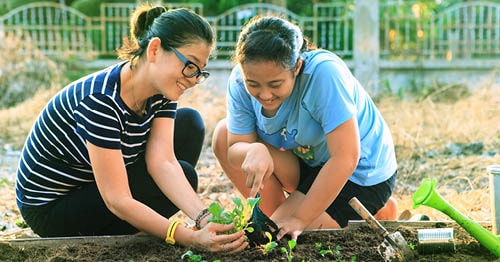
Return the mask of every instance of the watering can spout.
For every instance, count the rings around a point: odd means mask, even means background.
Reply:
[[[436,183],[436,179],[425,178],[421,185],[417,190],[412,197],[413,203],[414,204],[413,208],[416,208],[421,205],[425,205],[436,209],[447,215],[454,220],[485,247],[498,257],[500,257],[500,239],[489,231],[476,222],[470,219],[461,213],[444,199],[439,194],[435,189]]]

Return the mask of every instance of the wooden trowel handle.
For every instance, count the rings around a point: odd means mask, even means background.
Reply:
[[[373,216],[356,197],[353,197],[349,202],[350,206],[367,222],[375,229],[381,232],[384,237],[388,235],[389,233]]]

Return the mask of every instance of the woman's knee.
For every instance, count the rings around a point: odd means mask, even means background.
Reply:
[[[192,166],[196,166],[200,156],[204,141],[205,133],[205,128],[203,120],[198,112],[191,108],[181,108],[177,111],[177,115],[175,120],[174,141],[174,151],[178,159],[188,161]]]
[[[187,161],[179,160],[179,162],[182,168],[187,180],[188,180],[191,186],[194,190],[195,191],[197,191],[198,183],[198,175],[194,167],[189,163]]]
[[[192,108],[184,107],[185,108],[180,108],[177,110],[175,124],[176,128],[179,127],[183,132],[187,131],[185,130],[194,131],[198,133],[202,133],[204,135],[205,131],[205,127],[204,122],[199,112],[196,110]]]

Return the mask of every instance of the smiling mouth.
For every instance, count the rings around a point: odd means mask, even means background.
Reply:
[[[177,82],[177,85],[180,89],[184,91],[188,89],[188,88],[181,84],[182,83]]]
[[[262,104],[265,105],[272,105],[274,104],[276,100],[274,99],[271,99],[267,100],[261,100]]]

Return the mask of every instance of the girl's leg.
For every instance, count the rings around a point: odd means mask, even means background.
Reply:
[[[393,197],[391,196],[387,201],[385,205],[379,210],[377,212],[374,216],[377,220],[396,220],[398,216],[398,205],[397,200]]]
[[[275,221],[289,216],[290,214],[294,213],[296,209],[305,198],[305,194],[297,190],[289,196],[286,200],[275,212],[270,218]],[[339,224],[326,212],[323,213],[306,227],[309,229],[334,229],[341,228]]]
[[[348,220],[360,220],[361,218],[350,206],[348,202],[352,197],[356,196],[369,211],[373,214],[377,213],[375,218],[380,220],[391,219],[395,219],[397,212],[397,202],[391,197],[396,177],[395,173],[391,178],[376,185],[366,187],[360,186],[348,181],[332,204],[315,220],[306,227],[312,229],[325,228],[340,228],[348,226]],[[301,161],[301,180],[298,189],[293,193],[286,200],[273,215],[270,219],[277,220],[286,217],[295,211],[297,206],[302,202],[315,179],[321,167],[311,168]]]
[[[283,203],[286,198],[284,191],[293,192],[297,186],[299,181],[298,162],[292,152],[281,152],[273,148],[268,146],[268,148],[274,160],[274,173],[264,184],[264,188],[260,191],[260,195],[262,202],[259,206],[264,213],[269,216]],[[241,168],[233,166],[229,163],[227,155],[228,149],[226,120],[222,120],[217,125],[214,131],[212,142],[212,149],[221,167],[228,177],[238,190],[244,197],[249,197],[250,192],[250,188],[246,187],[246,177]]]

